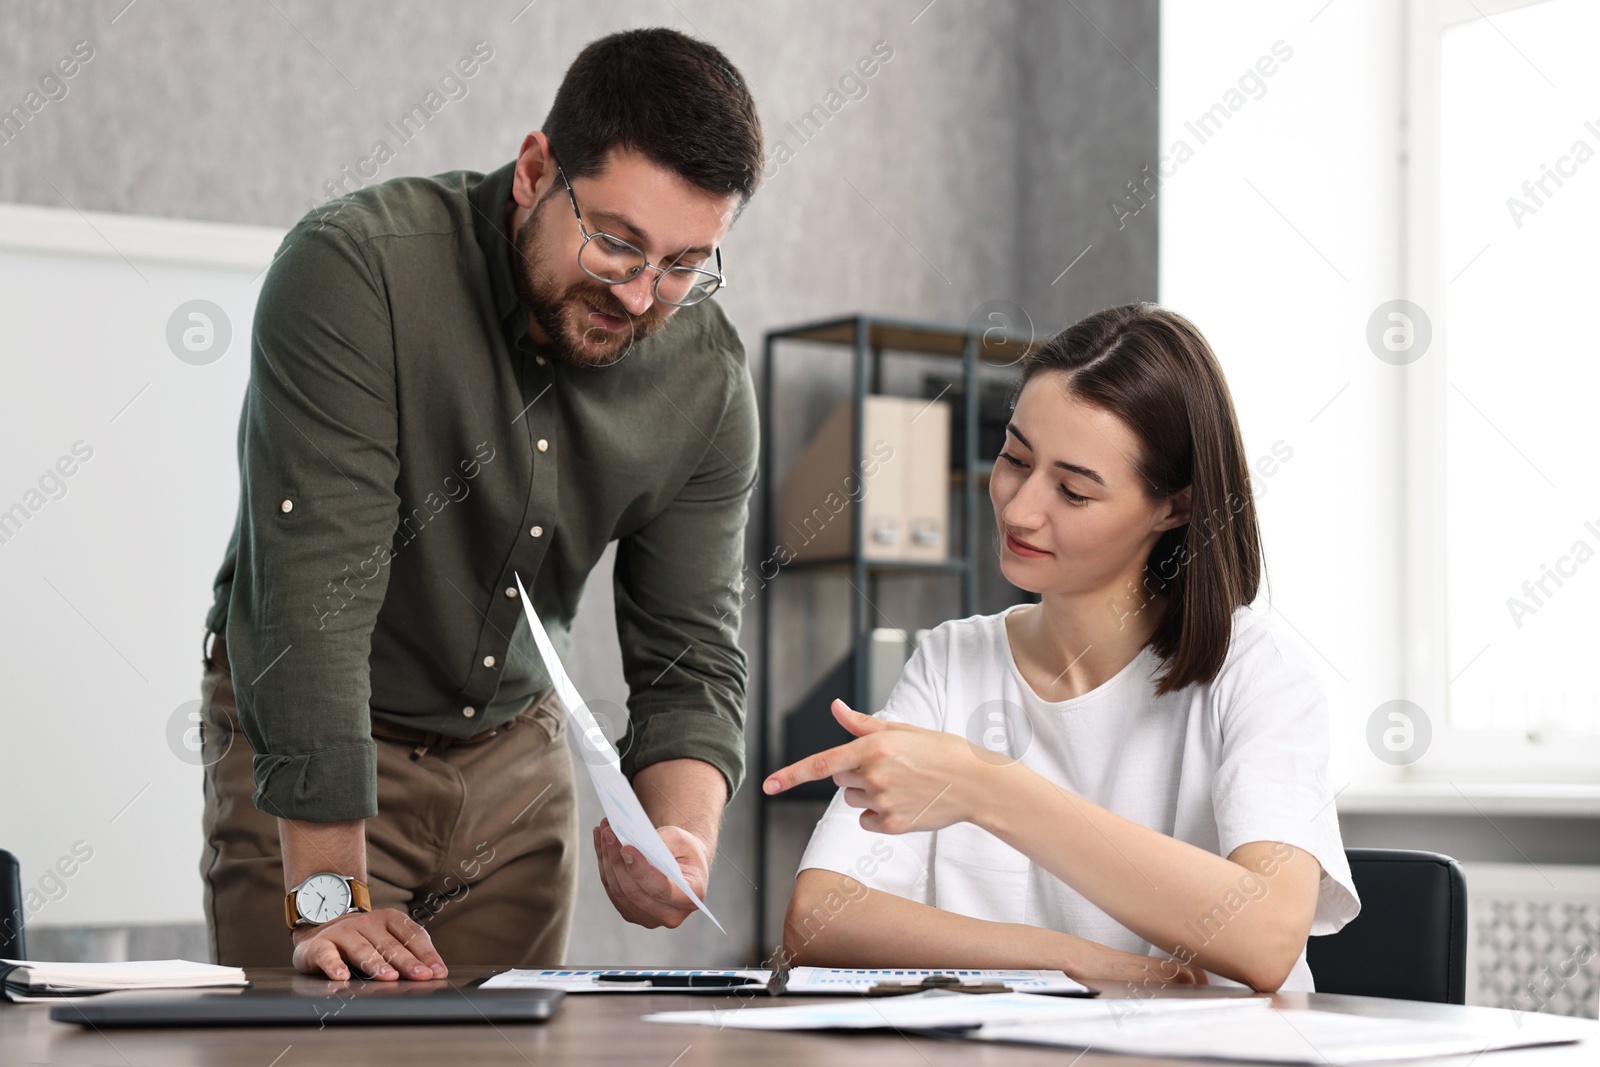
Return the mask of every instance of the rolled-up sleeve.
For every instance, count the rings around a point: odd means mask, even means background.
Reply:
[[[250,377],[238,439],[241,487],[238,557],[226,631],[241,727],[254,753],[255,805],[270,816],[324,822],[373,817],[377,813],[376,754],[371,736],[369,655],[374,624],[385,594],[390,567],[378,565],[392,544],[397,512],[398,447],[393,348],[387,303],[359,245],[340,229],[308,220],[289,233],[263,284],[252,336]]]
[[[743,779],[747,658],[738,643],[745,530],[749,497],[758,466],[759,428],[753,385],[735,336],[722,341],[735,351],[720,418],[715,428],[705,428],[709,444],[695,471],[662,512],[618,543],[614,581],[617,628],[629,690],[630,725],[622,766],[630,777],[644,766],[668,759],[695,758],[713,765],[724,775],[730,798]]]

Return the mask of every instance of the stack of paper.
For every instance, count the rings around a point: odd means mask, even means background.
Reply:
[[[0,959],[0,964],[11,969],[4,971],[4,990],[9,1000],[26,1002],[92,994],[116,990],[190,988],[225,986],[245,987],[249,984],[242,969],[180,960],[142,961],[111,963],[54,963]]]
[[[902,996],[782,1006],[660,1012],[643,1016],[646,1021],[766,1030],[852,1029],[951,1030],[1030,1023],[1065,1022],[1111,1023],[1128,1015],[1128,1002],[1073,998],[1025,993],[977,994],[938,990]],[[1251,1018],[1264,1017],[1272,1002],[1265,996],[1221,996],[1153,999],[1139,1002],[1150,1015],[1180,1015],[1187,1019],[1218,1014],[1248,1013]]]
[[[1476,1056],[1490,1049],[1600,1041],[1600,1030],[1593,1021],[1546,1017],[1478,1007],[1451,1019],[1424,1019],[1276,1008],[1269,997],[1257,995],[1211,995],[1117,999],[1064,998],[1023,993],[977,995],[940,990],[904,996],[773,1007],[741,1006],[727,1010],[659,1012],[642,1017],[647,1021],[762,1030],[883,1029],[953,1035],[972,1040],[1043,1045],[1158,1058],[1186,1058],[1302,1065],[1353,1065],[1441,1056]]]
[[[1064,1021],[1045,1019],[996,1023],[965,1035],[975,1040],[1042,1045],[1153,1057],[1201,1058],[1324,1067],[1443,1056],[1477,1056],[1489,1050],[1594,1040],[1596,1025],[1588,1020],[1542,1017],[1495,1009],[1482,1009],[1459,1021],[1359,1015],[1318,1010],[1275,1010],[1241,1025],[1238,1018],[1208,1015],[1176,1024],[1171,1017],[1154,1014],[1142,1019]],[[1167,1002],[1159,999],[1139,1002],[1147,1007]]]

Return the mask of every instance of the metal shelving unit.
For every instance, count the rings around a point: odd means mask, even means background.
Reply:
[[[763,552],[776,545],[778,493],[773,444],[773,405],[778,369],[777,348],[784,342],[810,342],[847,347],[851,360],[852,440],[850,453],[858,464],[864,452],[864,398],[882,392],[884,353],[955,358],[961,360],[962,405],[955,415],[962,420],[965,454],[951,470],[952,484],[959,489],[960,553],[955,553],[956,538],[947,538],[953,550],[949,559],[929,562],[873,561],[863,558],[863,507],[852,508],[851,555],[836,559],[791,561],[768,580],[776,581],[785,573],[844,571],[858,594],[851,598],[850,618],[852,679],[846,698],[856,707],[864,707],[868,690],[868,648],[879,575],[918,573],[960,577],[962,614],[974,614],[978,598],[979,487],[992,465],[979,459],[980,369],[985,364],[1001,367],[1018,363],[1031,340],[985,328],[967,328],[864,314],[858,314],[772,330],[765,337],[759,402],[762,434],[760,526]],[[775,708],[773,671],[774,619],[771,589],[761,591],[760,701],[757,728],[758,782],[779,765],[773,762],[772,743],[775,725],[784,709]],[[766,871],[769,855],[768,818],[771,804],[785,800],[758,793],[757,830],[757,936],[761,954],[766,954]]]

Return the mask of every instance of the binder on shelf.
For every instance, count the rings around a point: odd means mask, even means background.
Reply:
[[[908,472],[903,485],[907,534],[902,559],[919,562],[940,562],[949,558],[950,466],[948,461],[951,433],[951,408],[947,402],[909,399],[901,411],[905,419],[903,437],[907,446]]]
[[[855,507],[862,508],[862,558],[871,561],[943,562],[949,555],[949,445],[951,417],[948,403],[874,394],[863,398],[862,455],[852,456],[852,401],[840,401],[811,440],[783,482],[779,505],[779,537],[797,560],[849,560]]]

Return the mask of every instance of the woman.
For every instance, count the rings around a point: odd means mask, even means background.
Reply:
[[[795,965],[1056,968],[1083,979],[1246,985],[1262,991],[1314,988],[1304,957],[1306,937],[1334,932],[1359,912],[1327,779],[1327,702],[1309,662],[1268,616],[1251,611],[1262,569],[1259,531],[1235,411],[1215,355],[1193,324],[1172,312],[1143,302],[1096,312],[1032,351],[990,484],[1003,574],[1042,601],[940,625],[922,641],[881,713],[864,716],[835,700],[833,714],[857,739],[780,770],[763,783],[768,794],[830,776],[840,787],[805,852],[786,918],[785,954]]]

